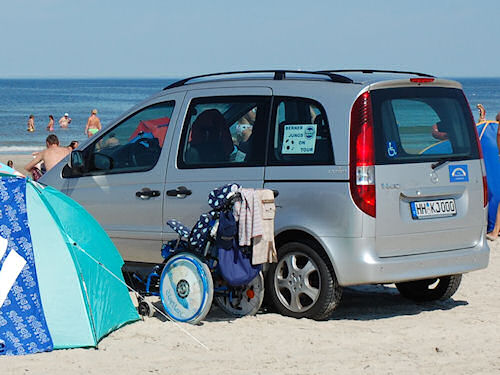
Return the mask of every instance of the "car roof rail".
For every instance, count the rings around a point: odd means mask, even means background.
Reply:
[[[429,74],[417,72],[407,71],[390,70],[368,69],[343,69],[341,70],[322,70],[319,72],[334,73],[349,73],[347,72],[356,73],[364,73],[368,74],[375,73],[385,73],[402,74],[406,74],[415,75],[423,77],[430,77],[434,78],[434,76]]]
[[[322,76],[327,77],[330,81],[340,83],[351,83],[355,82],[351,79],[342,75],[334,73],[333,71],[315,71],[293,70],[248,70],[246,71],[235,71],[215,73],[199,75],[186,78],[175,82],[164,88],[163,90],[172,89],[170,88],[180,87],[184,85],[189,81],[201,78],[220,76],[226,75],[249,74],[270,73],[274,74],[273,80],[282,80],[286,79],[286,73],[301,74],[318,75]]]

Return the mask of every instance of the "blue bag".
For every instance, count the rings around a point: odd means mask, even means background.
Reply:
[[[218,231],[217,232],[216,243],[218,250],[219,269],[224,279],[232,286],[241,286],[247,284],[257,276],[261,269],[261,265],[255,266],[251,265],[251,259],[250,252],[244,253],[237,243],[237,227],[235,219],[231,211],[227,211],[220,214]]]

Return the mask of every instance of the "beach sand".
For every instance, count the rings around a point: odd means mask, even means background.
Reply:
[[[451,300],[417,305],[400,297],[393,285],[385,286],[368,286],[345,289],[342,304],[329,320],[320,322],[306,319],[294,319],[271,313],[260,313],[256,316],[232,319],[214,307],[201,326],[165,322],[159,315],[126,326],[110,334],[100,342],[98,349],[72,349],[19,357],[0,357],[1,374],[142,374],[146,373],[171,374],[346,374],[485,374],[500,373],[500,300],[497,295],[500,288],[500,239],[491,246],[490,264],[487,269],[464,275],[461,287]],[[208,349],[201,346],[185,332],[199,339]]]
[[[28,171],[24,170],[24,166],[32,160],[33,156],[30,154],[0,154],[0,162],[6,165],[8,160],[12,160],[14,164],[14,168],[18,171],[24,175],[26,175]]]
[[[104,338],[97,349],[71,349],[18,357],[0,357],[0,374],[7,374],[159,374],[332,374],[487,374],[500,373],[500,297],[500,240],[490,243],[491,249],[490,266],[486,269],[464,275],[461,286],[452,299],[442,302],[417,304],[402,298],[393,285],[345,288],[342,303],[329,320],[320,322],[306,319],[294,319],[271,313],[260,313],[256,316],[232,319],[214,306],[202,326],[168,323],[159,315],[123,327]],[[30,155],[8,155],[16,165],[23,165],[29,161]],[[195,337],[204,344],[206,349],[186,333]]]

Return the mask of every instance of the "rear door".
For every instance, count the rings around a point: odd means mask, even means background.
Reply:
[[[374,118],[376,159],[375,177],[376,185],[376,245],[379,256],[384,257],[452,250],[475,246],[481,239],[484,223],[483,182],[475,129],[469,107],[461,90],[457,88],[431,87],[398,87],[371,91]]]
[[[166,224],[167,220],[176,218],[190,228],[202,213],[210,210],[207,201],[209,192],[218,187],[228,183],[236,183],[248,188],[262,188],[264,175],[265,143],[269,118],[272,89],[264,87],[246,87],[244,88],[234,88],[195,90],[187,93],[182,111],[186,115],[181,128],[176,134],[169,161],[166,180],[166,193],[164,197],[164,215],[163,220],[164,240],[175,239],[176,235]]]

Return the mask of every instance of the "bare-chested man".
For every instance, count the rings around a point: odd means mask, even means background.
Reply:
[[[66,147],[60,147],[58,137],[54,134],[50,134],[46,139],[46,149],[36,154],[35,155],[32,161],[29,162],[24,168],[29,172],[33,173],[33,169],[38,163],[43,162],[47,171],[54,167],[57,163],[70,153],[69,149]]]
[[[97,116],[97,109],[93,109],[89,118],[84,132],[89,138],[97,133],[102,128],[100,120]]]
[[[69,117],[68,113],[65,113],[64,116],[59,119],[59,121],[58,121],[61,128],[68,128],[68,126],[71,122],[73,120]]]

